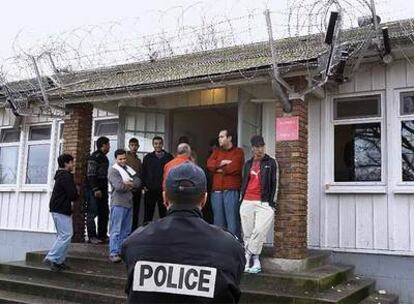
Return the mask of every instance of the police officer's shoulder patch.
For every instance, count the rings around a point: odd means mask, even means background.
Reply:
[[[198,266],[168,263],[144,261],[139,261],[135,264],[132,291],[151,292],[158,292],[212,298],[214,297],[215,286],[217,273],[217,268]]]

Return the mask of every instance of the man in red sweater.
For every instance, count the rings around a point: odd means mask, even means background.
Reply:
[[[213,213],[213,224],[227,229],[236,236],[240,238],[239,192],[242,180],[242,170],[244,162],[244,155],[243,150],[233,145],[232,140],[232,134],[227,130],[221,130],[218,137],[219,144],[220,148],[213,151],[207,162],[207,169],[213,174],[213,178],[211,198],[211,202]]]

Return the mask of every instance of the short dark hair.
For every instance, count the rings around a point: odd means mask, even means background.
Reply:
[[[172,192],[167,189],[166,194],[166,195],[171,203],[177,204],[192,205],[196,205],[204,198],[205,194],[204,192],[202,193],[197,193],[189,194]]]
[[[134,143],[139,144],[139,142],[137,138],[134,137],[129,140],[129,144]]]
[[[155,136],[154,138],[153,136],[152,142],[156,141],[154,140],[160,140],[163,144],[163,138],[160,136]]]
[[[73,156],[69,154],[61,154],[57,159],[59,168],[64,168],[66,164],[74,160]]]
[[[118,155],[125,155],[126,153],[127,152],[123,149],[118,149],[114,152],[114,156],[116,159]]]
[[[228,129],[224,129],[220,130],[220,132],[225,131],[226,132],[226,136],[229,137],[233,137],[231,138],[235,137],[232,135],[234,135],[232,131]]]
[[[108,138],[104,136],[100,137],[99,137],[96,143],[97,149],[101,149],[103,145],[109,144],[109,138]]]

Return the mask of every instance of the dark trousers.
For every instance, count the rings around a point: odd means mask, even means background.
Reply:
[[[102,198],[96,198],[91,190],[87,190],[87,231],[89,239],[96,237],[100,239],[106,239],[108,230],[109,209],[108,202],[108,191],[102,191]],[[98,230],[96,230],[95,219],[98,216]]]
[[[137,190],[139,191],[133,192],[133,201],[132,224],[132,228],[131,232],[133,232],[137,227],[138,229],[139,221],[139,215],[141,196],[141,189]]]
[[[152,221],[155,208],[156,204],[158,206],[158,210],[159,212],[160,218],[162,218],[166,216],[166,208],[163,203],[162,191],[160,189],[159,191],[153,190],[149,190],[145,192],[144,203],[145,206],[144,223]]]

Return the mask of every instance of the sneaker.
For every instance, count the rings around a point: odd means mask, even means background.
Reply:
[[[58,264],[46,258],[43,261],[43,263],[48,266],[49,266],[50,270],[52,270],[54,272],[58,272],[62,270],[63,270],[61,266],[61,264]]]
[[[119,255],[113,255],[115,256],[110,256],[109,259],[112,263],[118,263],[122,261],[122,260]]]
[[[71,270],[71,267],[67,264],[65,263],[67,262],[64,262],[60,264],[60,266],[62,269],[63,270]]]
[[[261,272],[262,271],[261,267],[254,266],[250,268],[249,268],[247,272],[252,274],[256,274]]]
[[[88,243],[95,244],[93,245],[101,244],[102,242],[101,240],[95,237],[91,237],[88,241]]]

